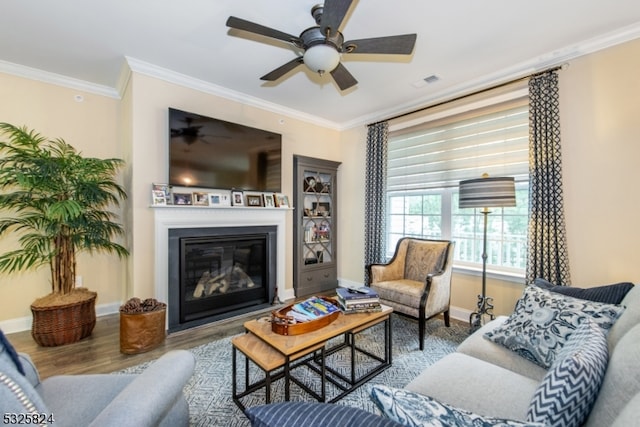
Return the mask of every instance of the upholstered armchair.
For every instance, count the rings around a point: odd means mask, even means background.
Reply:
[[[395,253],[390,262],[386,264],[374,264],[367,266],[369,274],[369,286],[377,292],[382,303],[392,307],[394,311],[419,319],[419,342],[420,350],[424,350],[425,321],[442,313],[446,327],[450,325],[449,309],[453,254],[454,243],[446,240],[432,240],[404,237],[398,241]]]

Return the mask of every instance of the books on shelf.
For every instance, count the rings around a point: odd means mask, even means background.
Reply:
[[[287,316],[291,316],[298,322],[303,322],[317,319],[318,318],[335,312],[340,310],[340,308],[330,302],[318,297],[314,296],[303,301],[293,304],[292,309],[287,314]]]

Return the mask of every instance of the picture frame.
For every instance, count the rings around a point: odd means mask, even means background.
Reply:
[[[248,194],[244,197],[246,197],[246,205],[252,207],[263,207],[264,202],[262,196],[259,194]]]
[[[208,197],[209,205],[212,206],[217,206],[221,205],[221,201],[222,195],[219,193],[208,193]]]
[[[161,183],[152,183],[152,199],[154,205],[171,204],[173,200],[172,197],[172,188],[169,184]],[[160,191],[165,200],[163,203],[156,203],[156,199],[160,202]]]
[[[192,193],[173,193],[173,204],[178,205],[191,205],[193,204]]]
[[[209,204],[209,198],[207,193],[201,192],[194,192],[193,194],[192,192],[193,205],[200,206],[208,206]]]
[[[167,199],[165,195],[164,191],[158,190],[152,190],[152,203],[154,206],[158,206],[167,205]]]
[[[220,206],[231,206],[231,197],[229,192],[224,192],[220,194]]]
[[[286,208],[290,207],[288,197],[282,193],[275,193],[274,200],[275,198],[275,203],[276,207],[282,208]]]
[[[242,191],[235,191],[235,190],[231,192],[231,205],[234,206],[244,206],[244,195]]]
[[[265,193],[264,195],[263,193],[264,205],[266,207],[271,207],[271,208],[275,207],[274,195],[271,193]]]

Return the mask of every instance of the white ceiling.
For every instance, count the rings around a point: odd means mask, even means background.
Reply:
[[[322,78],[300,67],[274,84],[261,81],[259,77],[296,57],[296,52],[283,43],[229,29],[224,22],[231,15],[295,35],[315,24],[309,10],[321,0],[121,0],[98,1],[76,0],[5,0],[0,15],[0,71],[59,81],[68,85],[117,96],[122,84],[123,70],[133,69],[274,110],[341,128],[382,119],[459,94],[532,73],[612,45],[640,37],[640,0],[453,0],[449,1],[403,0],[355,0],[341,28],[346,40],[410,33],[418,34],[414,55],[399,58],[377,55],[343,55],[343,63],[359,82],[357,86],[341,93],[328,74]],[[426,84],[422,79],[432,75],[440,77],[436,83]]]

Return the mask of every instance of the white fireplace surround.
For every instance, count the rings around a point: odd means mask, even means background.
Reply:
[[[212,227],[277,226],[277,251],[276,262],[277,270],[276,275],[277,295],[281,300],[287,297],[285,290],[285,255],[286,251],[285,234],[286,213],[292,209],[287,208],[215,207],[217,208],[176,206],[160,206],[154,207],[155,225],[155,294],[157,299],[161,301],[168,301],[168,238],[170,229],[185,228]]]

